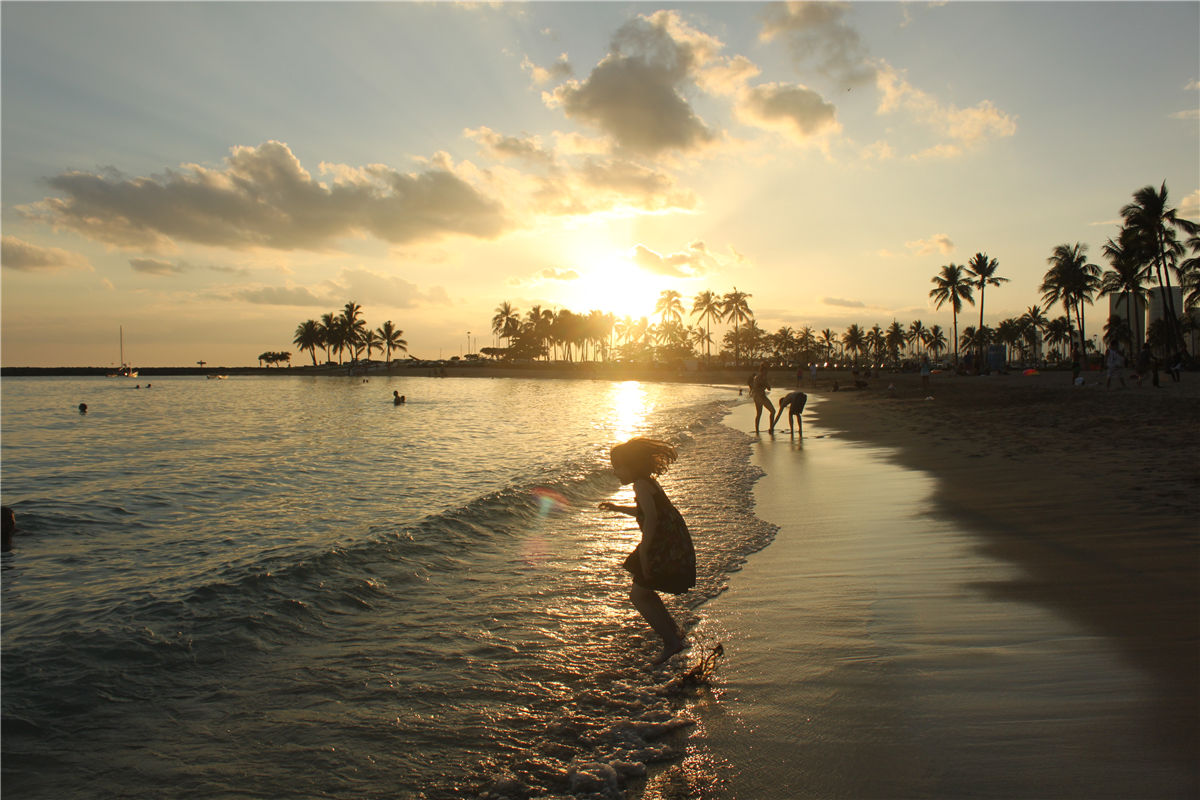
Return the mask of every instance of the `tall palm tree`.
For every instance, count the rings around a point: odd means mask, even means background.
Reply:
[[[921,320],[917,319],[910,324],[907,338],[910,344],[914,343],[917,345],[914,349],[914,354],[920,356],[920,347],[923,343],[926,330]]]
[[[935,360],[940,352],[946,348],[947,344],[945,334],[939,325],[935,324],[928,328],[923,337],[923,343],[927,351],[933,351]]]
[[[518,331],[520,322],[518,312],[508,301],[504,301],[496,310],[491,322],[491,330],[496,336],[507,339],[507,345],[511,347],[511,337]]]
[[[352,301],[346,303],[341,314],[343,341],[343,346],[351,348],[353,359],[357,360],[363,344],[363,339],[366,332],[366,323],[361,316],[361,306]]]
[[[366,329],[362,334],[360,340],[363,347],[366,353],[366,358],[369,362],[372,352],[376,349],[383,349],[381,338],[376,330]]]
[[[841,340],[845,349],[852,353],[854,360],[854,364],[857,368],[858,360],[858,356],[866,345],[866,336],[864,332],[858,324],[853,324],[848,327]]]
[[[660,316],[660,323],[681,322],[684,311],[680,293],[674,290],[663,290],[656,302],[655,311]]]
[[[377,331],[380,339],[381,346],[385,348],[387,361],[391,363],[391,354],[393,350],[403,352],[407,352],[407,342],[402,338],[403,334],[402,330],[395,328],[394,323],[390,320],[386,320]]]
[[[934,299],[936,309],[940,309],[945,303],[949,302],[953,313],[955,360],[956,366],[959,360],[958,343],[957,314],[961,311],[964,301],[974,305],[973,288],[962,266],[952,263],[941,266],[941,272],[932,278],[935,288],[929,292],[929,296]]]
[[[322,315],[320,322],[320,329],[322,340],[322,344],[326,353],[326,361],[330,362],[332,358],[331,350],[336,349],[337,327],[338,326],[337,317],[333,312],[329,312]]]
[[[835,335],[830,328],[826,328],[821,331],[820,336],[819,343],[825,354],[825,361],[831,360],[833,349],[836,343]]]
[[[1066,316],[1060,316],[1047,322],[1044,332],[1044,338],[1047,344],[1052,347],[1059,345],[1068,345],[1072,342],[1074,335],[1074,330],[1071,322]]]
[[[1040,357],[1041,352],[1040,347],[1041,337],[1048,323],[1046,316],[1038,304],[1034,304],[1028,308],[1021,318],[1027,340],[1034,351],[1035,357]]]
[[[1084,304],[1092,304],[1095,292],[1099,285],[1100,268],[1086,260],[1087,245],[1077,243],[1073,245],[1061,244],[1055,247],[1047,261],[1051,267],[1045,275],[1040,289],[1043,293],[1043,300],[1048,303],[1061,302],[1069,317],[1073,310],[1078,323],[1079,349],[1086,367],[1086,337],[1084,321]]]
[[[898,363],[900,356],[900,348],[907,343],[908,337],[902,324],[894,320],[885,333],[885,345],[894,363]]]
[[[753,311],[749,308],[748,299],[753,295],[736,290],[736,285],[732,291],[724,295],[721,302],[723,318],[733,321],[735,330],[734,340],[735,344],[735,364],[740,364],[740,355],[739,348],[740,338],[738,334],[739,325],[746,323],[753,319]]]
[[[1100,296],[1120,294],[1125,306],[1125,318],[1130,323],[1127,327],[1131,355],[1137,352],[1141,339],[1140,321],[1142,304],[1147,294],[1143,285],[1150,275],[1150,265],[1141,261],[1138,256],[1135,237],[1123,230],[1115,242],[1110,238],[1102,248],[1112,267],[1101,275],[1099,287]]]
[[[301,351],[308,350],[312,358],[313,366],[317,365],[315,354],[315,349],[321,345],[321,339],[320,324],[315,320],[309,319],[298,326],[294,334],[293,342]]]
[[[989,259],[985,253],[979,252],[972,257],[965,267],[968,274],[976,279],[974,284],[979,290],[979,306],[980,310],[979,323],[979,330],[984,329],[984,307],[985,291],[987,286],[998,286],[1010,280],[996,275],[999,266],[996,258]],[[983,354],[980,350],[979,357],[979,364],[983,363]]]
[[[695,296],[691,312],[699,322],[704,323],[705,327],[707,344],[706,353],[706,358],[711,361],[711,335],[710,322],[719,321],[723,318],[723,310],[721,300],[716,294],[709,290],[705,290]]]
[[[1131,236],[1140,241],[1147,251],[1153,254],[1153,264],[1158,284],[1166,289],[1164,293],[1168,333],[1174,345],[1182,347],[1183,342],[1178,323],[1178,315],[1171,292],[1170,267],[1174,260],[1168,257],[1182,255],[1183,249],[1175,235],[1175,228],[1181,222],[1176,209],[1168,208],[1168,192],[1165,181],[1157,191],[1150,184],[1133,193],[1133,202],[1122,208],[1120,213]]]

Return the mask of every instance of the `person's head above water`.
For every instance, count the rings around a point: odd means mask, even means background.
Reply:
[[[613,447],[610,452],[610,461],[621,483],[629,483],[637,479],[665,473],[671,463],[677,459],[677,451],[671,444],[657,440],[638,437]]]

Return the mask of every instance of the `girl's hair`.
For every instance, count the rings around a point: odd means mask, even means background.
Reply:
[[[673,446],[663,441],[638,437],[613,447],[610,453],[610,459],[614,465],[621,463],[640,476],[658,475],[666,472],[670,464],[677,459],[677,451]]]

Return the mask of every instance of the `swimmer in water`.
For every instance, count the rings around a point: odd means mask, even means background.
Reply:
[[[399,395],[398,391],[393,391],[393,405],[401,405],[406,403],[406,399],[404,395]]]
[[[78,407],[79,414],[86,414],[88,409],[87,404],[85,403],[80,403]]]

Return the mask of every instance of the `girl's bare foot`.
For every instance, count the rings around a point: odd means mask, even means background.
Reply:
[[[677,653],[681,652],[684,648],[684,642],[682,636],[669,643],[665,643],[662,651],[658,657],[651,662],[654,667],[664,663]]]

